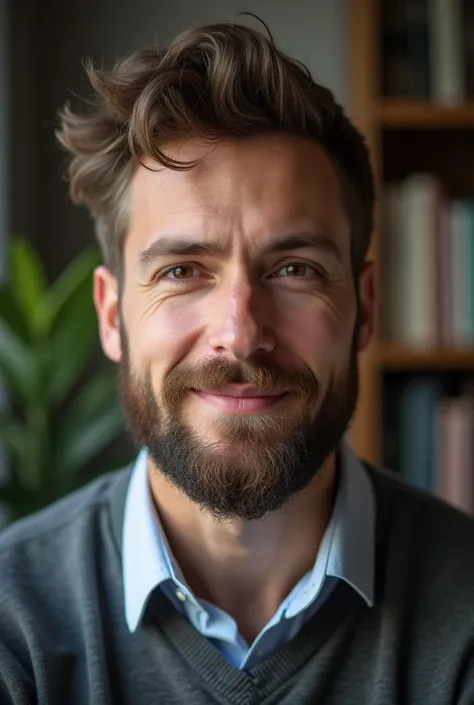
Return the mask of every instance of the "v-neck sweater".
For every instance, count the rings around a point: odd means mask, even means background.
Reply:
[[[132,634],[127,626],[124,607],[121,540],[125,498],[131,471],[127,470],[106,476],[42,512],[12,526],[0,535],[0,705],[158,705],[257,705],[331,705],[363,702],[367,705],[471,705],[474,701],[474,521],[429,496],[406,486],[394,476],[367,466],[375,494],[377,511],[376,540],[375,603],[370,608],[357,593],[341,581],[324,604],[295,637],[257,667],[244,672],[233,667],[172,605],[158,588],[150,597],[141,627]]]

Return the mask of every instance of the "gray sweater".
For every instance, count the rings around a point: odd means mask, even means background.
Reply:
[[[474,704],[474,522],[430,497],[406,487],[393,476],[368,467],[377,502],[375,607],[369,608],[353,589],[341,582],[324,605],[295,638],[258,667],[247,672],[236,670],[175,609],[157,589],[149,602],[143,625],[132,635],[125,623],[121,566],[121,539],[125,496],[130,473],[123,471],[104,477],[39,514],[14,525],[0,535],[0,705],[203,705],[304,704],[426,705]]]

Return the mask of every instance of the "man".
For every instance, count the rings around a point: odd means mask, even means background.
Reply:
[[[357,357],[370,341],[374,315],[373,267],[366,259],[372,227],[374,200],[372,175],[365,143],[330,94],[258,32],[233,23],[198,28],[176,39],[167,49],[136,52],[109,73],[87,68],[97,98],[86,114],[63,110],[58,137],[70,154],[70,194],[92,212],[105,263],[95,273],[94,296],[104,353],[119,366],[120,390],[133,436],[141,450],[134,467],[112,474],[6,531],[0,539],[0,702],[17,705],[277,704],[341,703],[463,705],[474,702],[473,524],[470,519],[358,460],[342,440],[356,406],[358,384]]]

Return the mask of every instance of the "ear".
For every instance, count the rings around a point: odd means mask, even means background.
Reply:
[[[359,351],[363,351],[368,347],[373,335],[376,309],[375,298],[375,269],[373,261],[368,261],[364,263],[359,279],[358,284],[360,308],[359,321],[359,340],[358,347]]]
[[[119,309],[119,290],[117,278],[105,266],[99,266],[94,273],[94,279],[93,294],[95,307],[97,312],[99,328],[99,332],[102,348],[106,356],[114,362],[119,362],[121,358],[120,320]]]

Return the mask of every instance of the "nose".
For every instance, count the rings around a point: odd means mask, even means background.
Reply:
[[[256,354],[269,353],[275,348],[275,340],[270,328],[263,321],[268,320],[269,306],[265,299],[265,293],[256,291],[250,280],[239,277],[239,280],[230,284],[225,291],[216,292],[218,300],[215,308],[211,314],[212,318],[209,337],[209,346],[216,353],[226,353],[232,358],[238,361],[243,361]]]

